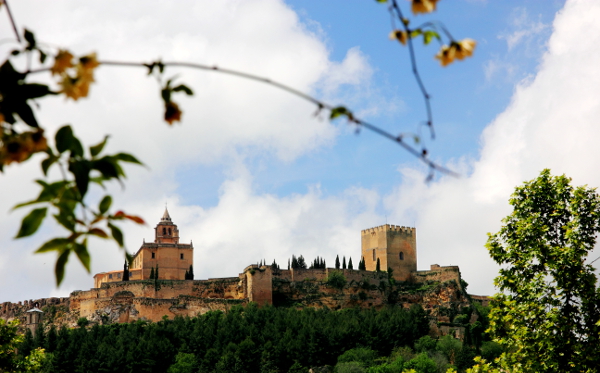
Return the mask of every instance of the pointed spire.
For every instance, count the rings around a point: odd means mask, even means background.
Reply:
[[[171,222],[171,218],[168,211],[167,207],[165,207],[165,211],[161,219],[161,221],[167,222]]]

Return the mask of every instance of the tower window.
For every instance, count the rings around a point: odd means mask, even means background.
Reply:
[[[151,258],[154,259],[155,259],[155,253],[153,253],[155,252],[151,253]]]
[[[399,258],[400,260],[404,260],[404,253],[402,252],[399,253]]]
[[[376,259],[376,251],[377,250],[373,249],[373,261],[377,260]]]
[[[184,255],[182,252],[180,255],[180,259],[184,260],[182,259],[184,259]]]
[[[170,227],[168,230],[168,234],[171,235],[172,235],[172,231]]]
[[[166,235],[166,228],[163,228],[162,231],[163,231],[163,235]]]

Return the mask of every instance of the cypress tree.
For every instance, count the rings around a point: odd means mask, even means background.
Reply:
[[[299,266],[298,259],[294,256],[296,255],[292,255],[292,264],[291,262],[292,269],[296,269],[300,267]]]
[[[150,276],[149,279],[154,279],[155,277],[154,267],[152,267],[150,272]]]
[[[125,281],[129,281],[129,269],[127,260],[125,260],[124,267],[123,276],[122,280]]]
[[[335,266],[336,269],[340,269],[340,266],[339,255],[336,255]]]
[[[362,270],[366,270],[366,264],[365,259],[363,256],[362,258],[359,262],[359,268],[357,269]]]
[[[348,263],[348,269],[353,270],[353,265],[351,257],[350,256]]]
[[[159,267],[157,263],[155,271],[155,279],[158,280],[159,278]]]
[[[189,280],[189,273],[187,269],[184,276],[185,281],[186,280]]]
[[[288,258],[288,270],[290,270],[290,261]]]
[[[343,256],[342,269],[346,269],[347,268],[346,265],[346,261],[345,256]]]
[[[193,265],[190,265],[189,272],[189,276],[190,278],[188,279],[193,280],[194,278]]]
[[[377,258],[376,267],[376,272],[380,272],[381,271],[380,266],[380,260],[381,259]]]

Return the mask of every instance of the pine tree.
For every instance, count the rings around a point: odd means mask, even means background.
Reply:
[[[297,260],[298,267],[296,268],[302,269],[306,269],[307,267],[304,257],[301,255],[300,255]]]
[[[346,269],[347,268],[346,265],[346,261],[345,256],[343,256],[342,269]]]
[[[194,280],[194,278],[193,265],[190,265],[189,272],[189,276],[190,278],[188,279],[193,280]]]
[[[335,267],[336,269],[340,269],[340,266],[339,255],[336,256]]]
[[[129,281],[129,268],[127,260],[125,260],[124,267],[123,276],[122,280],[125,281]]]
[[[152,267],[150,273],[149,279],[154,279],[155,277],[154,267]]]
[[[377,258],[376,267],[376,272],[380,272],[381,271],[380,266],[380,260],[381,259]]]
[[[348,269],[353,270],[353,265],[351,257],[350,256],[348,263]]]

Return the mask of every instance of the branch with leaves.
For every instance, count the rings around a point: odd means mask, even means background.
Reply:
[[[142,164],[133,155],[122,153],[107,155],[101,154],[108,138],[93,146],[86,152],[70,126],[63,126],[54,137],[54,146],[50,145],[32,107],[35,101],[51,95],[62,95],[75,101],[88,96],[96,68],[100,66],[139,67],[147,70],[148,75],[157,78],[164,107],[164,120],[170,125],[182,119],[182,110],[174,98],[176,94],[194,95],[192,89],[185,84],[175,83],[174,78],[165,78],[166,68],[181,67],[226,74],[266,84],[296,96],[315,105],[319,114],[326,111],[330,120],[344,118],[358,130],[363,128],[393,141],[429,167],[429,180],[437,172],[457,176],[454,172],[432,161],[417,135],[403,133],[396,135],[358,117],[348,107],[331,105],[311,95],[270,79],[240,71],[189,62],[150,62],[102,61],[93,53],[77,57],[66,49],[51,51],[39,45],[32,31],[24,30],[22,39],[5,0],[0,0],[0,6],[4,4],[14,29],[18,47],[13,50],[0,67],[0,173],[7,165],[28,161],[36,152],[47,155],[41,163],[42,172],[47,179],[51,168],[57,167],[61,177],[54,181],[36,180],[42,189],[37,199],[17,205],[16,208],[38,204],[44,207],[37,207],[24,218],[16,238],[30,236],[36,232],[50,211],[57,223],[69,232],[67,236],[46,241],[36,252],[57,251],[58,257],[55,270],[58,285],[63,279],[65,265],[72,251],[90,272],[90,260],[87,245],[90,236],[114,240],[120,247],[124,247],[122,231],[114,224],[119,220],[130,220],[139,224],[145,223],[141,218],[120,211],[109,213],[113,198],[106,194],[99,203],[88,203],[86,196],[91,183],[103,187],[110,181],[122,182],[125,177],[122,163]],[[422,36],[425,46],[435,39],[442,43],[441,29],[450,42],[442,46],[437,56],[443,66],[472,54],[475,43],[468,38],[457,43],[442,24],[430,22],[411,29],[408,19],[403,14],[396,0],[390,0],[389,9],[392,19],[391,37],[408,46],[412,70],[425,101],[427,118],[426,123],[434,137],[432,113],[429,96],[418,71],[412,40]],[[412,0],[412,10],[415,15],[434,11],[438,0]],[[54,79],[56,87],[29,81],[33,75],[49,73]],[[28,63],[21,72],[12,65],[11,59],[24,54]],[[402,23],[401,29],[395,27],[395,17]],[[34,56],[37,66],[33,67]]]

